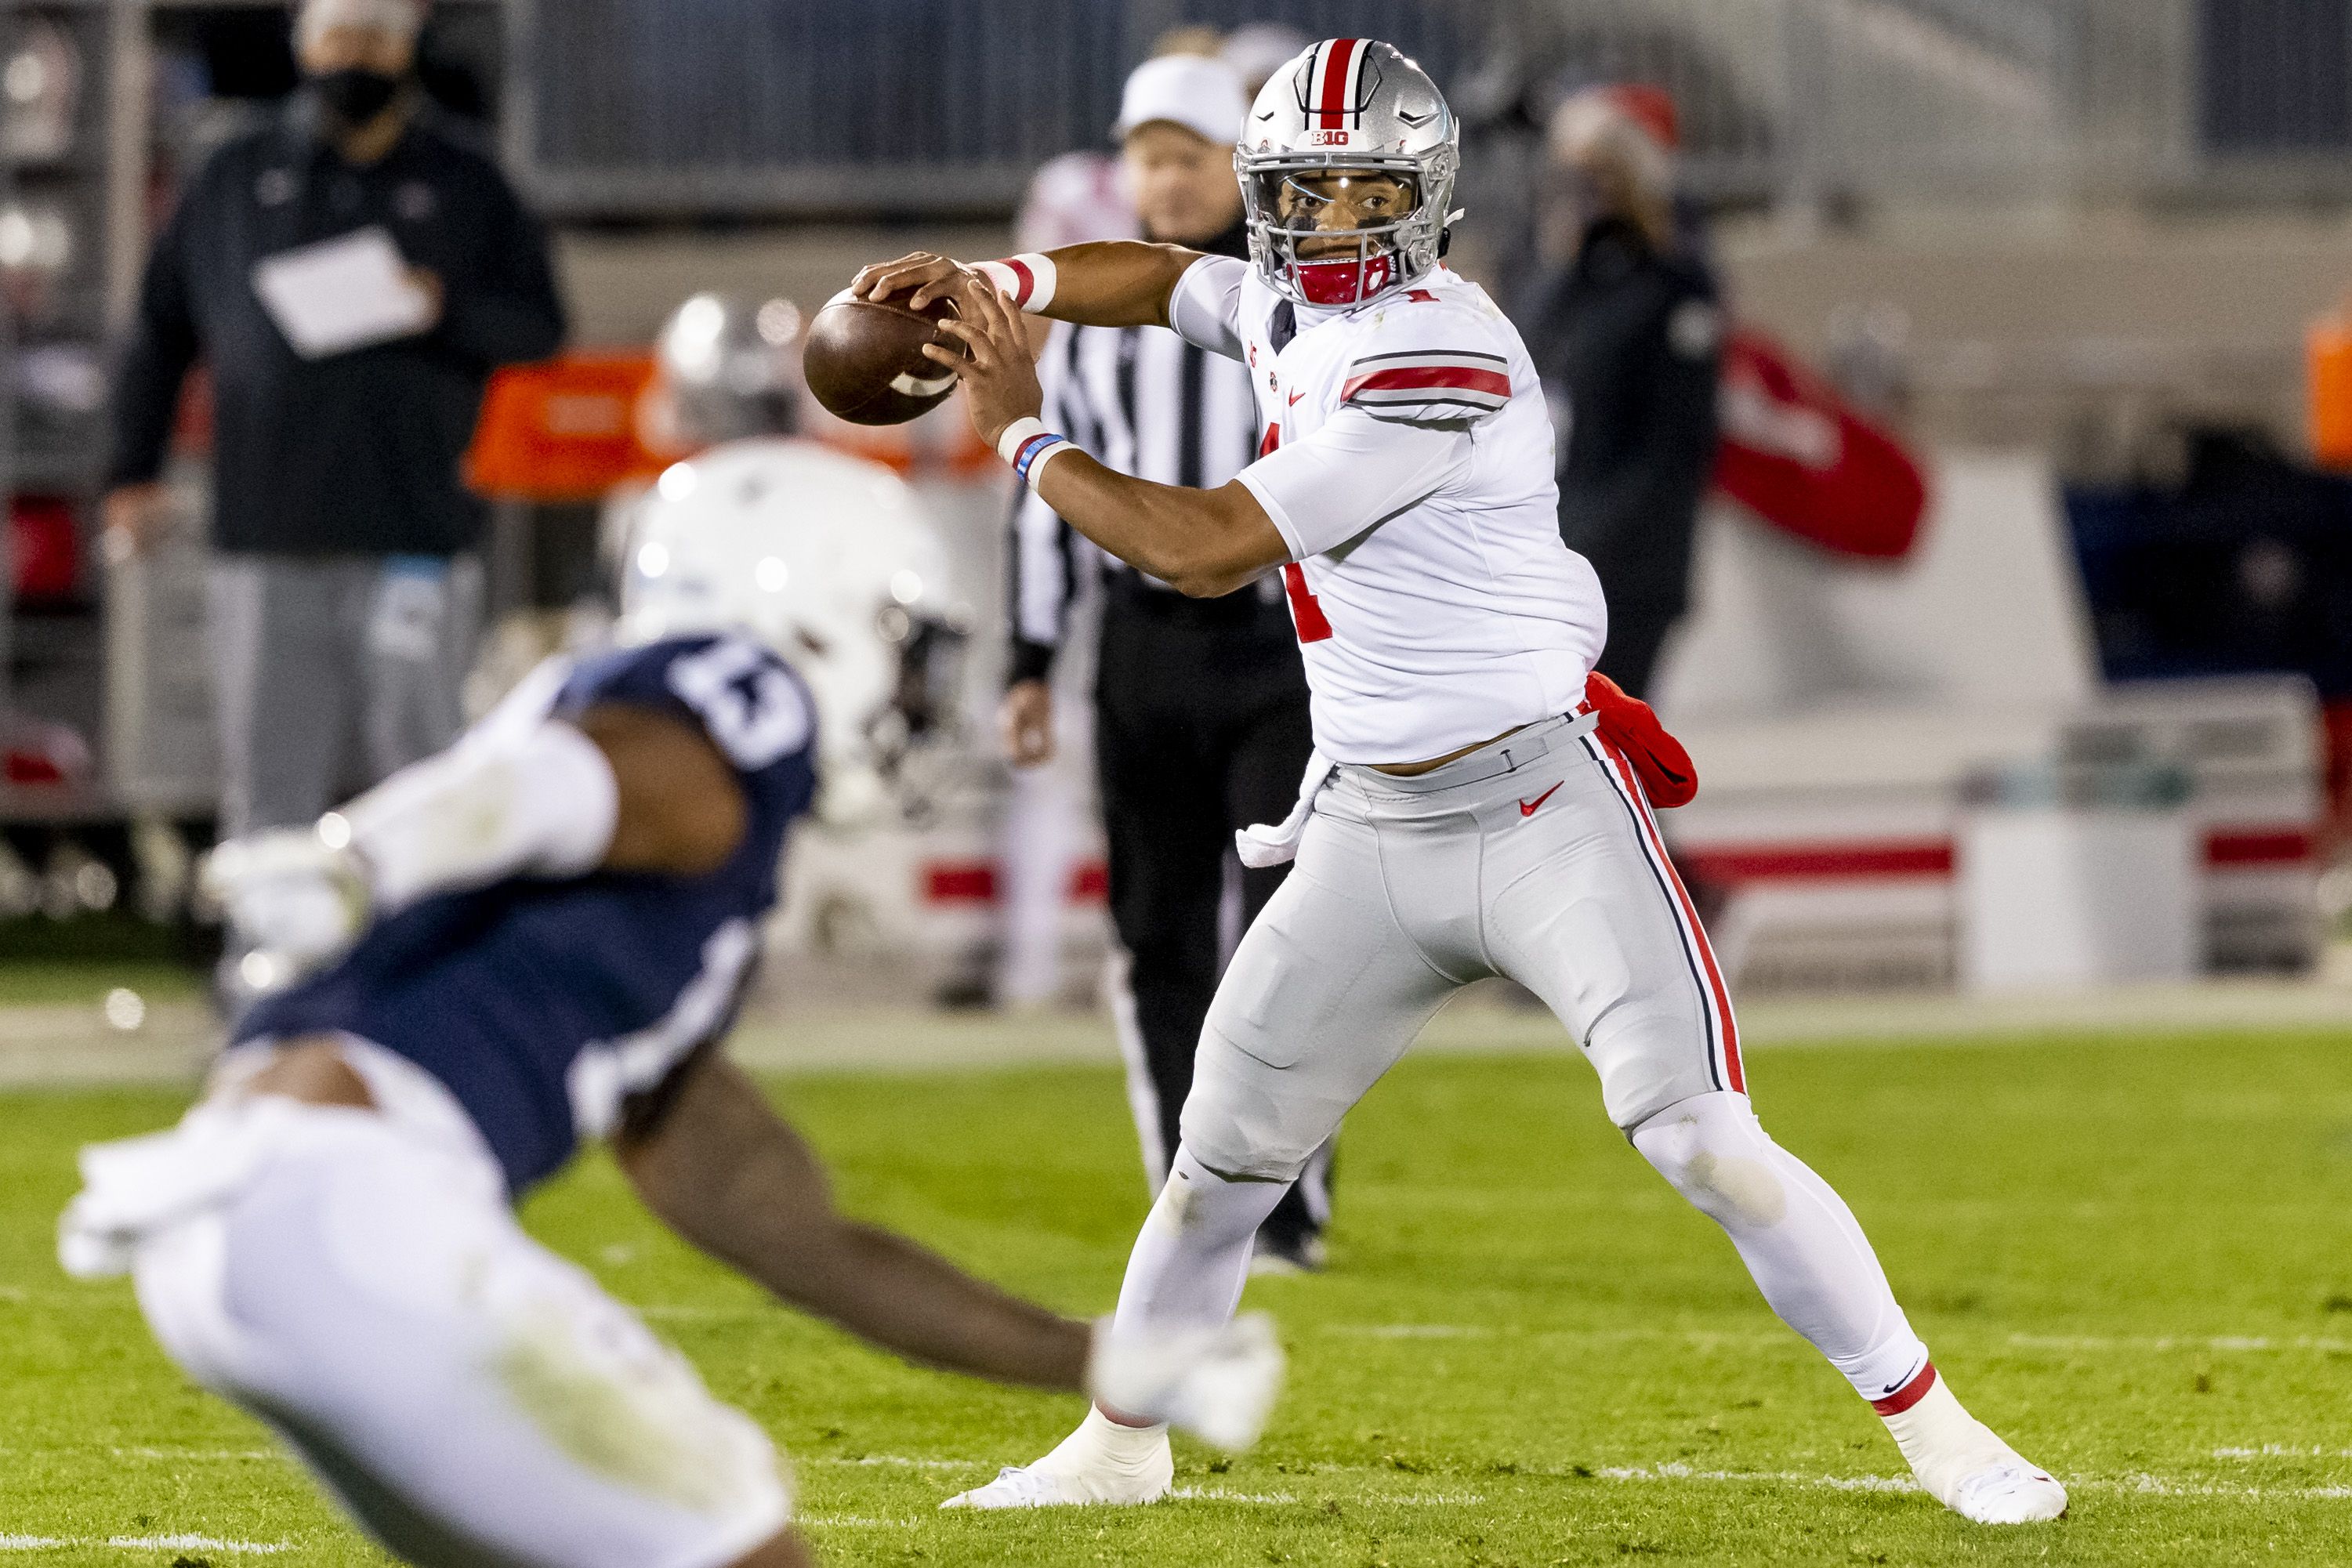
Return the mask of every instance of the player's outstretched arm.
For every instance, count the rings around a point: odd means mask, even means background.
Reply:
[[[1212,491],[1156,484],[1116,472],[1072,447],[1058,452],[1038,485],[1041,496],[1072,527],[1118,559],[1193,597],[1217,596],[1234,591],[1290,558],[1287,545],[1255,494],[1236,480]],[[940,325],[966,347],[965,357],[929,344],[922,351],[963,379],[975,431],[1001,451],[1006,431],[1025,419],[1034,429],[1043,396],[1017,314],[1001,294],[983,285],[968,295],[960,319]]]
[[[618,1160],[648,1207],[693,1245],[745,1273],[783,1301],[916,1362],[1004,1382],[1076,1392],[1087,1386],[1091,1328],[989,1286],[902,1237],[845,1218],[833,1206],[826,1176],[805,1145],[775,1113],[747,1075],[714,1053],[690,1070],[652,1131],[617,1143]]]
[[[1179,281],[1201,255],[1181,246],[1136,241],[1088,243],[1045,253],[1055,277],[1049,299],[1029,307],[1034,313],[1079,325],[1108,327],[1170,326],[1169,301]],[[919,309],[937,298],[954,298],[962,308],[972,290],[988,286],[978,267],[930,253],[917,253],[865,268],[853,280],[851,292],[866,298],[885,299],[904,292],[909,308]]]
[[[509,875],[574,876],[600,869],[672,876],[702,876],[722,865],[742,841],[749,812],[737,776],[703,730],[676,716],[627,704],[604,702],[570,721],[550,718],[518,727],[487,726],[449,748],[403,770],[311,828],[274,830],[222,846],[208,861],[205,881],[247,942],[299,967],[340,953],[373,920],[438,893],[481,886]]]

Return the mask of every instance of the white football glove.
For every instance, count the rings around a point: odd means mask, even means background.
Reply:
[[[1096,1323],[1088,1376],[1091,1397],[1111,1410],[1179,1427],[1222,1448],[1237,1451],[1253,1446],[1262,1432],[1280,1388],[1285,1359],[1269,1316],[1255,1312],[1219,1328],[1115,1331],[1108,1316]]]
[[[313,968],[347,950],[367,925],[372,901],[363,867],[348,848],[331,848],[316,828],[269,830],[221,844],[207,858],[202,876],[203,890],[219,904],[240,946],[269,955],[295,974]]]

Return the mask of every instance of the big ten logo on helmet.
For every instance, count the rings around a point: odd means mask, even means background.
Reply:
[[[1310,132],[1307,140],[1310,145],[1345,148],[1350,143],[1351,132],[1347,130],[1320,130]]]

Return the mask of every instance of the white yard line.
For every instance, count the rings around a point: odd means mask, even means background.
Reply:
[[[1700,1328],[1643,1327],[1585,1329],[1563,1327],[1498,1328],[1487,1325],[1437,1323],[1331,1323],[1307,1326],[1307,1332],[1348,1338],[1402,1341],[1499,1338],[1614,1343],[1665,1342],[1741,1347],[1780,1347],[1795,1352],[1803,1348],[1794,1336],[1781,1330],[1721,1331]],[[2352,1339],[2309,1335],[2066,1335],[2010,1333],[1996,1342],[2016,1350],[2084,1353],[2210,1352],[2220,1354],[2352,1354]],[[1969,1337],[1964,1328],[1945,1337]]]
[[[1595,1468],[1596,1478],[1622,1482],[1772,1483],[1823,1490],[1901,1492],[1917,1491],[1917,1482],[1910,1477],[1811,1475],[1803,1472],[1709,1470],[1671,1461],[1650,1466]],[[2143,1473],[2117,1477],[2060,1477],[2069,1489],[2152,1496],[2312,1500],[2333,1500],[2352,1498],[2352,1486],[2267,1486],[2185,1481]]]
[[[79,1538],[60,1538],[0,1533],[0,1552],[32,1552],[102,1547],[123,1551],[207,1551],[260,1555],[276,1554],[292,1550],[289,1543],[241,1542],[191,1534],[148,1536],[114,1536],[100,1540]]]
[[[2173,1335],[2146,1336],[2053,1335],[2011,1333],[2006,1343],[2019,1349],[2144,1353],[2150,1352],[2204,1351],[2229,1354],[2304,1352],[2334,1354],[2352,1354],[2352,1340],[2305,1335],[2281,1337],[2229,1335],[2216,1336]]]
[[[991,1461],[972,1459],[928,1458],[892,1455],[871,1455],[854,1458],[824,1457],[796,1458],[793,1463],[805,1466],[881,1467],[944,1470],[986,1469]]]

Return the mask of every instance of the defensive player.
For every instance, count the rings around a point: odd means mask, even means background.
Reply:
[[[965,355],[928,350],[962,376],[976,424],[1056,512],[1108,550],[1190,593],[1219,594],[1280,570],[1309,673],[1318,756],[1289,820],[1244,833],[1244,858],[1297,855],[1296,870],[1244,938],[1208,1016],[1173,1173],[1135,1246],[1118,1312],[1120,1323],[1219,1324],[1239,1300],[1253,1232],[1307,1159],[1454,989],[1485,976],[1507,975],[1548,1001],[1599,1070],[1605,1108],[1645,1159],[1727,1231],[1772,1307],[1874,1404],[1927,1492],[1973,1521],[2016,1523],[2061,1514],[2065,1491],[1967,1413],[1939,1378],[1848,1208],[1819,1177],[1765,1135],[1750,1108],[1727,988],[1666,855],[1628,757],[1584,699],[1607,620],[1591,569],[1561,544],[1554,512],[1552,425],[1520,339],[1481,290],[1441,266],[1458,150],[1454,117],[1428,76],[1385,43],[1337,38],[1316,45],[1270,80],[1249,110],[1235,158],[1251,225],[1249,263],[1130,242],[1095,245],[971,267],[926,255],[865,269],[856,287],[867,297],[956,295]],[[1213,492],[1154,485],[1112,472],[1045,428],[1015,305],[1081,324],[1159,323],[1250,365],[1265,421],[1261,460]],[[1153,1500],[1171,1485],[1166,1433],[1111,1404],[1043,1459],[952,1501],[975,1508]]]
[[[769,1441],[589,1279],[526,1236],[508,1203],[566,1164],[583,1139],[608,1138],[639,1197],[683,1237],[794,1304],[918,1362],[1145,1409],[1234,1444],[1262,1422],[1280,1359],[1262,1322],[1223,1336],[1092,1329],[1000,1292],[901,1239],[837,1214],[812,1155],[715,1044],[730,1024],[776,891],[785,832],[815,791],[811,691],[770,648],[741,634],[706,629],[541,673],[463,740],[316,824],[227,846],[212,875],[257,951],[290,963],[349,953],[247,1013],[206,1097],[173,1132],[84,1151],[85,1190],[65,1218],[60,1252],[74,1273],[133,1272],[142,1308],[163,1348],[194,1377],[272,1425],[372,1534],[415,1563],[572,1568],[778,1568],[808,1563]],[[708,583],[672,601],[672,624],[719,598]],[[800,590],[824,604],[845,599],[818,562]]]

